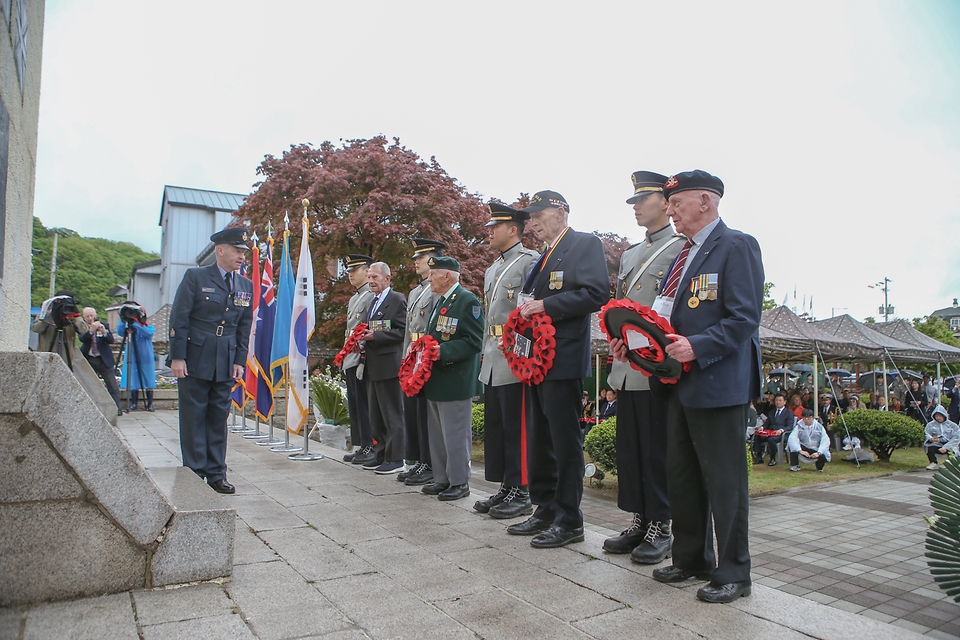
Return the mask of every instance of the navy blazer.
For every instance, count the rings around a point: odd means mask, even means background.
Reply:
[[[762,308],[764,275],[760,247],[752,236],[727,227],[721,219],[690,262],[678,289],[671,317],[671,323],[677,334],[686,336],[697,359],[691,363],[691,370],[681,375],[677,388],[682,404],[692,408],[713,408],[745,404],[760,395],[761,365],[759,326]],[[717,274],[717,298],[702,300],[694,309],[689,306],[691,280],[702,274]]]
[[[611,298],[608,272],[602,244],[599,238],[593,234],[577,232],[570,228],[563,236],[532,283],[531,291],[537,300],[543,300],[546,314],[550,317],[556,330],[556,352],[554,362],[546,376],[547,380],[579,379],[590,375],[591,368],[590,357],[591,314],[599,310]],[[550,289],[550,273],[563,272],[561,289]]]
[[[111,346],[115,341],[115,337],[114,333],[110,331],[108,326],[104,323],[104,328],[108,331],[105,335],[96,337],[98,350],[104,365],[111,368],[115,367],[115,361]],[[92,331],[89,331],[79,336],[81,343],[80,351],[85,356],[90,357],[91,338],[95,337]]]
[[[398,377],[400,365],[403,355],[403,341],[405,336],[407,299],[392,287],[389,293],[369,320],[391,321],[390,330],[374,332],[374,339],[365,342],[365,370],[364,377],[372,381],[379,381]],[[371,299],[370,310],[374,304]]]
[[[771,409],[768,414],[768,419],[763,428],[771,431],[782,430],[787,434],[793,429],[796,423],[796,416],[790,409],[785,406],[778,417],[776,408]]]

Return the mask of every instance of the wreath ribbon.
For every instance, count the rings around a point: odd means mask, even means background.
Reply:
[[[409,398],[418,394],[431,376],[433,364],[439,358],[440,352],[439,344],[433,336],[428,334],[423,336],[411,344],[410,350],[401,363],[398,375],[401,389]]]
[[[359,323],[345,342],[342,348],[337,354],[334,359],[335,366],[339,368],[347,356],[355,350],[356,346],[360,341],[362,337],[366,332],[368,327],[367,323]]]
[[[550,317],[544,312],[535,314],[529,319],[522,318],[519,307],[511,312],[503,330],[503,341],[506,360],[513,374],[524,384],[533,385],[541,383],[553,365],[556,345],[556,330]],[[529,356],[522,356],[513,352],[517,341],[516,336],[530,330],[532,337],[532,348]]]
[[[610,341],[611,335],[605,320],[607,312],[613,309],[620,308],[633,311],[662,331],[664,335],[677,333],[669,321],[661,316],[651,308],[625,298],[611,300],[601,308],[599,316],[600,329]],[[642,358],[653,363],[662,363],[667,357],[663,348],[654,340],[650,338],[648,346],[632,350]],[[648,377],[652,377],[652,373],[644,369],[631,360],[627,360],[631,367]],[[672,378],[659,378],[660,382],[667,384],[674,384],[679,380],[679,376]],[[689,372],[692,366],[688,361],[682,364],[682,372]],[[636,325],[629,325],[635,328],[649,338],[652,337]]]

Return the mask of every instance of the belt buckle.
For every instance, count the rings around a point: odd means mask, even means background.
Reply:
[[[216,331],[216,336],[222,336],[223,334],[223,325],[218,325]]]

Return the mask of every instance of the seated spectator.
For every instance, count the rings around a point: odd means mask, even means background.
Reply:
[[[802,397],[798,394],[796,394],[791,397],[790,404],[790,409],[793,414],[798,421],[801,417],[805,407],[802,406]]]
[[[927,423],[925,430],[926,438],[924,445],[930,464],[926,467],[929,471],[938,469],[938,463],[937,454],[948,454],[951,450],[955,455],[960,455],[957,448],[960,443],[960,427],[955,423],[949,420],[947,412],[939,404],[933,411],[933,419]]]
[[[582,414],[582,418],[594,418],[594,411],[595,403],[589,399],[589,393],[584,392],[583,399]]]
[[[757,405],[757,409],[758,413],[764,416],[771,410],[775,408],[774,400],[775,394],[773,393],[766,393],[763,399],[759,401]]]
[[[775,407],[768,413],[766,422],[763,429],[756,431],[754,435],[753,451],[754,455],[754,464],[762,464],[763,460],[764,446],[769,456],[768,466],[775,466],[777,462],[777,445],[783,441],[784,434],[788,435],[796,420],[793,412],[786,408],[786,400],[784,394],[776,394],[774,401]]]
[[[902,405],[900,399],[896,397],[892,397],[889,404],[889,411],[898,413],[902,413]]]
[[[826,427],[830,427],[834,416],[832,398],[830,395],[826,394],[820,396],[819,401],[820,405],[818,411],[819,422]]]
[[[860,404],[860,399],[857,395],[852,395],[849,399],[847,408],[845,412],[848,412],[860,409],[862,408]]]
[[[602,414],[607,403],[607,390],[601,387],[599,398],[597,405],[597,412],[598,418]]]
[[[886,397],[881,393],[876,395],[876,399],[872,408],[876,410],[883,411],[888,411],[889,409],[886,401]]]
[[[801,470],[799,463],[801,457],[815,462],[817,471],[822,472],[826,462],[830,462],[830,438],[825,428],[815,419],[811,410],[804,410],[801,419],[790,433],[787,443],[787,448],[789,452],[791,466],[790,470],[795,472]]]
[[[609,390],[607,393],[607,402],[602,409],[599,418],[599,422],[616,416],[617,411],[616,407],[617,399],[617,394],[615,390]]]
[[[848,390],[845,389],[841,391],[841,397],[837,404],[841,412],[845,412],[849,409],[850,399],[850,394]]]
[[[801,402],[804,408],[814,410],[813,401],[813,393],[809,390],[805,390],[801,398]]]

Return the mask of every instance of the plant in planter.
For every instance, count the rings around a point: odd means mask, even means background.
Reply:
[[[862,409],[843,414],[843,419],[851,435],[858,437],[874,452],[879,460],[889,461],[895,449],[922,442],[924,438],[924,425],[911,418],[894,412]],[[838,433],[842,433],[843,423],[838,419],[833,428]]]
[[[332,372],[329,365],[325,371],[316,373],[311,376],[311,397],[315,413],[318,419],[317,427],[320,434],[320,440],[323,444],[342,450],[346,450],[346,437],[350,422],[347,404],[345,383],[339,375]]]

